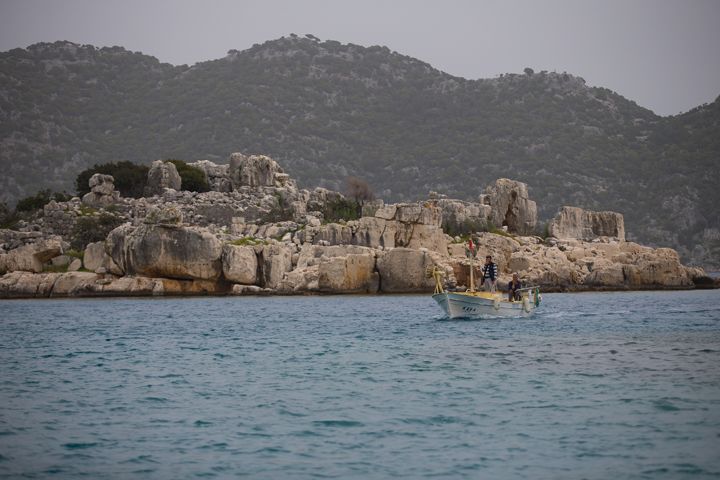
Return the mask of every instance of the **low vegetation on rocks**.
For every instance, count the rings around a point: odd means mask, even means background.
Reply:
[[[212,190],[229,192],[229,182],[219,189],[227,153],[239,147],[248,152],[263,152],[280,160],[303,188],[323,187],[341,192],[348,177],[362,177],[385,201],[418,202],[431,189],[473,203],[484,187],[503,176],[526,183],[545,223],[564,205],[622,212],[628,221],[628,238],[647,244],[672,246],[689,262],[720,267],[720,209],[707,207],[719,204],[720,104],[717,100],[678,115],[663,117],[606,88],[589,86],[582,78],[568,73],[516,68],[516,72],[485,79],[467,79],[449,75],[422,61],[380,46],[363,46],[293,34],[190,66],[174,66],[120,47],[101,48],[64,41],[37,44],[0,53],[3,122],[0,126],[0,200],[12,205],[40,189],[70,191],[77,172],[95,165],[115,164],[115,169],[93,169],[77,186],[81,197],[89,192],[87,181],[95,172],[113,176],[121,196],[138,198],[146,193],[126,177],[147,175],[124,161],[148,165],[154,158],[209,159],[217,172],[205,171]],[[203,187],[185,185],[183,189],[199,192]]]
[[[234,154],[226,167],[205,160],[186,165],[203,173],[209,192],[177,190],[182,181],[175,162],[156,161],[148,171],[142,191],[154,193],[138,198],[124,196],[115,188],[113,176],[97,172],[88,178],[89,191],[80,198],[54,199],[29,213],[12,229],[0,229],[0,297],[145,295],[363,293],[429,293],[435,285],[426,273],[433,267],[442,271],[447,289],[467,289],[470,267],[479,275],[479,264],[472,266],[465,243],[472,238],[480,258],[490,254],[498,265],[501,284],[517,271],[523,281],[556,291],[685,288],[707,288],[717,286],[701,269],[683,266],[676,251],[666,248],[650,248],[626,240],[624,217],[616,212],[595,212],[564,206],[547,226],[548,238],[538,237],[537,204],[529,198],[525,183],[502,178],[490,184],[476,202],[461,201],[433,192],[421,202],[387,203],[380,199],[351,197],[323,188],[301,189],[270,156]]]

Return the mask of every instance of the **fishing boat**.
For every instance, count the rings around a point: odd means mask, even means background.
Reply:
[[[540,290],[538,286],[527,287],[518,290],[519,300],[509,300],[506,295],[500,293],[479,291],[475,290],[473,270],[473,259],[476,253],[471,247],[470,278],[470,287],[466,292],[444,291],[442,279],[443,272],[435,267],[429,272],[435,279],[435,291],[432,297],[444,311],[449,319],[464,318],[472,319],[506,317],[526,317],[532,315],[540,305],[541,301]]]

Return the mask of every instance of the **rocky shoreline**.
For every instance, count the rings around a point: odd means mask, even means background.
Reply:
[[[525,284],[540,285],[544,291],[581,291],[715,288],[719,285],[700,268],[684,266],[673,249],[647,247],[626,241],[623,216],[613,212],[592,212],[565,206],[547,226],[544,238],[537,235],[536,208],[523,183],[499,178],[474,202],[457,201],[431,192],[427,201],[389,205],[381,201],[365,201],[359,219],[328,221],[328,210],[347,199],[339,193],[320,188],[301,190],[275,161],[265,156],[247,156],[235,153],[225,166],[202,160],[191,165],[203,171],[212,191],[201,193],[182,191],[180,178],[172,162],[155,161],[150,169],[144,198],[123,198],[115,191],[111,175],[94,175],[90,180],[91,193],[67,202],[50,202],[33,219],[16,230],[0,230],[0,298],[44,298],[110,296],[430,293],[435,285],[427,273],[433,266],[442,270],[448,288],[466,289],[469,271],[466,242],[469,236],[478,244],[478,257],[492,255],[499,268],[501,286],[517,271]],[[108,218],[119,224],[99,242],[83,242],[82,228],[100,228]]]

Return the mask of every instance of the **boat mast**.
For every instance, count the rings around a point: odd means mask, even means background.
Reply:
[[[474,259],[471,255],[470,260],[470,292],[473,293],[475,292],[474,273]]]
[[[469,259],[470,263],[470,287],[469,292],[474,293],[475,292],[474,271],[474,259],[477,254],[477,251],[471,237],[468,241],[468,247],[466,247],[466,255]]]

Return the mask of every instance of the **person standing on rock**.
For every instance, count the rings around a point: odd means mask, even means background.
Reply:
[[[519,289],[522,289],[522,284],[519,278],[517,273],[512,273],[512,279],[508,285],[508,301],[520,300],[520,294]]]
[[[486,257],[485,263],[482,269],[483,275],[482,282],[485,291],[488,291],[492,293],[496,293],[497,276],[498,274],[497,269],[497,265],[492,261],[492,257],[488,254]]]

